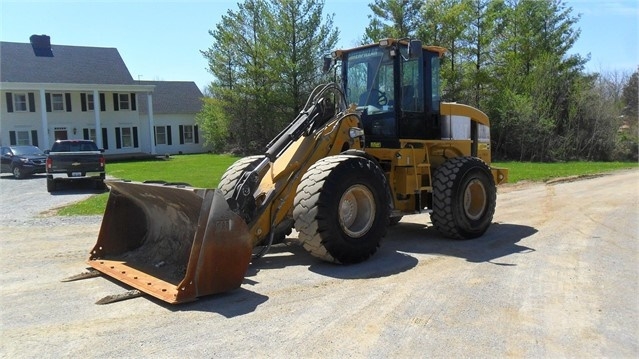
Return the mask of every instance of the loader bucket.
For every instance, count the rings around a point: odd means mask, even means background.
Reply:
[[[222,193],[215,189],[204,189],[115,181],[107,181],[111,190],[96,245],[91,252],[88,264],[104,274],[169,303],[178,303],[191,301],[201,296],[228,291],[240,287],[251,258],[252,246],[248,227],[244,220],[230,209]]]

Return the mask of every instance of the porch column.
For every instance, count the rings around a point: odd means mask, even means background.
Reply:
[[[101,107],[100,98],[98,90],[93,90],[94,115],[95,120],[95,124],[96,144],[99,148],[104,148],[103,144],[101,124],[100,111]]]
[[[153,110],[152,97],[152,93],[148,92],[150,93],[147,93],[147,104],[148,108],[147,108],[149,119],[149,132],[150,144],[151,154],[155,155],[156,153],[155,141],[154,132],[154,123]]]
[[[42,149],[45,150],[50,149],[48,122],[46,107],[45,92],[45,88],[39,88],[40,98],[41,120],[41,122],[43,137]]]

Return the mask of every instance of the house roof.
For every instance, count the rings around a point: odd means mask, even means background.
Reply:
[[[135,84],[128,70],[117,49],[113,48],[85,47],[79,46],[51,45],[52,56],[36,56],[33,45],[29,43],[0,42],[0,82],[9,83],[49,83],[127,85]]]
[[[202,100],[203,95],[197,86],[194,82],[180,81],[135,81],[136,84],[145,85],[155,85],[152,101],[154,114],[161,114],[165,113],[178,114],[193,114],[201,111],[202,105]],[[146,96],[141,95],[137,97],[139,105],[138,109],[140,113],[147,114],[147,100]]]

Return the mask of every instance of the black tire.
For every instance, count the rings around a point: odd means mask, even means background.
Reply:
[[[51,193],[52,192],[56,191],[56,183],[54,179],[52,178],[47,177],[47,192]]]
[[[94,188],[97,190],[106,190],[106,186],[103,179],[97,179],[99,180],[94,180]]]
[[[12,173],[15,179],[21,179],[25,177],[25,175],[20,167],[14,166],[12,169]]]
[[[493,177],[487,164],[477,157],[457,157],[447,161],[437,169],[433,182],[433,211],[431,215],[431,220],[436,230],[447,237],[457,239],[469,239],[476,238],[484,234],[492,222],[496,204],[496,189]]]
[[[311,255],[326,261],[347,264],[358,263],[367,259],[376,252],[381,240],[386,234],[390,212],[390,194],[384,173],[375,162],[363,157],[346,155],[338,155],[322,159],[312,165],[302,178],[295,197],[293,215],[298,236],[298,240]]]
[[[221,190],[227,200],[232,195],[238,180],[244,171],[258,164],[265,157],[260,155],[250,156],[239,159],[229,167],[223,175],[218,185],[218,189]],[[287,235],[291,234],[292,230],[292,225],[284,225],[276,229],[272,244],[275,244],[284,242]],[[270,235],[267,235],[258,245],[265,245],[269,244],[263,242],[268,242]]]
[[[222,176],[220,181],[218,185],[218,189],[221,190],[225,197],[227,198],[232,195],[236,185],[243,172],[249,168],[258,164],[265,156],[251,156],[242,158],[238,160],[229,167]]]

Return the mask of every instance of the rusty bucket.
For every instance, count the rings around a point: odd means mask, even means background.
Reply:
[[[244,220],[230,209],[223,195],[219,190],[121,181],[107,181],[111,190],[96,245],[91,252],[88,264],[100,272],[150,295],[169,303],[179,303],[191,301],[201,296],[228,291],[239,287],[242,283],[251,258],[252,246],[248,227]]]

